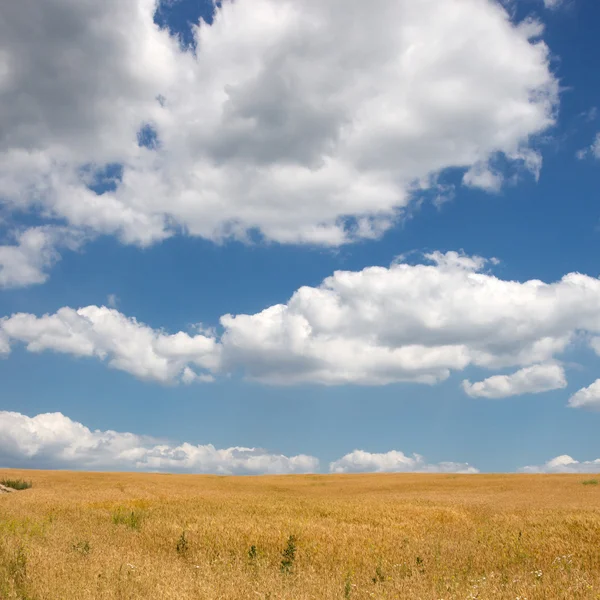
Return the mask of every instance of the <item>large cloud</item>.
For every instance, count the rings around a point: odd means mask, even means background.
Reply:
[[[489,370],[519,367],[524,371],[466,388],[475,392],[493,389],[523,393],[562,387],[565,381],[561,366],[552,364],[575,340],[585,340],[600,355],[600,280],[573,272],[550,284],[535,280],[522,282],[501,280],[486,270],[486,260],[451,252],[433,252],[423,264],[393,263],[389,268],[370,267],[358,272],[338,271],[317,287],[300,287],[287,302],[250,315],[225,315],[220,319],[223,332],[220,338],[208,332],[191,335],[185,332],[169,334],[140,323],[106,307],[64,308],[53,315],[16,314],[0,321],[4,338],[25,343],[30,351],[52,350],[82,356],[108,358],[110,365],[141,377],[161,381],[194,380],[193,369],[200,368],[205,379],[212,374],[241,372],[248,378],[272,384],[320,383],[374,385],[408,381],[434,384],[449,377],[450,373],[472,366]]]
[[[432,253],[428,257],[434,264],[393,264],[390,268],[370,267],[358,272],[337,271],[319,286],[300,288],[286,304],[272,306],[254,315],[223,316],[221,320],[225,330],[222,340],[224,365],[229,369],[242,368],[248,377],[271,383],[295,383],[300,382],[381,384],[400,381],[435,383],[470,365],[493,369],[515,366],[524,367],[550,361],[566,349],[580,331],[600,332],[600,280],[573,272],[550,284],[535,280],[523,282],[502,280],[484,271],[485,260],[451,253]]]
[[[381,235],[411,198],[411,189],[435,186],[435,175],[449,167],[469,169],[466,184],[497,188],[499,177],[488,164],[499,153],[533,171],[539,169],[539,157],[532,148],[532,138],[553,124],[559,85],[549,69],[549,49],[539,40],[540,26],[530,21],[514,25],[500,4],[489,0],[377,0],[368,4],[359,0],[306,0],[225,0],[216,11],[214,23],[195,26],[196,53],[180,49],[179,42],[153,23],[156,0],[24,0],[0,3],[0,198],[14,210],[35,208],[74,227],[119,236],[124,242],[147,245],[181,230],[211,239],[244,238],[253,230],[276,242],[305,242],[332,245]],[[139,132],[145,125],[144,144],[138,145]]]
[[[434,473],[459,473],[472,474],[480,472],[466,463],[445,462],[437,463],[427,463],[423,456],[416,454],[408,456],[399,451],[392,450],[386,453],[371,453],[361,450],[356,450],[330,463],[330,473],[389,472],[411,472]]]
[[[554,458],[542,465],[536,466],[531,466],[523,467],[520,471],[527,473],[600,473],[600,459],[580,462],[567,455],[562,455]]]
[[[318,460],[312,456],[300,455],[289,457],[253,448],[234,447],[225,449],[217,449],[211,445],[194,445],[187,443],[173,445],[150,438],[129,433],[92,430],[60,413],[45,414],[29,417],[19,413],[0,411],[0,467],[29,468],[59,468],[97,470],[130,470],[211,473],[221,474],[306,473],[318,470]]]
[[[527,367],[509,375],[496,375],[479,382],[472,383],[468,380],[463,381],[463,388],[468,395],[472,397],[501,398],[528,393],[539,393],[552,390],[565,388],[567,384],[564,370],[560,365],[550,364],[546,365],[535,365]]]

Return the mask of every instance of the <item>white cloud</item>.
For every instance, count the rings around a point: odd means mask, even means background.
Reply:
[[[487,0],[377,0],[369,4],[359,0],[306,0],[224,0],[211,27],[203,22],[195,30],[197,53],[182,51],[177,40],[153,23],[156,0],[23,0],[0,3],[0,195],[13,210],[37,208],[46,216],[63,218],[72,226],[118,236],[123,242],[147,245],[180,231],[214,240],[245,237],[253,229],[278,242],[337,245],[360,238],[374,238],[390,227],[410,200],[411,190],[435,185],[435,175],[448,167],[471,169],[467,184],[486,183],[473,173],[497,154],[532,167],[532,139],[553,124],[558,101],[558,82],[549,69],[549,50],[540,39],[541,25],[529,21],[514,25],[501,5]],[[100,195],[86,186],[106,176],[106,166],[120,164],[123,173]],[[138,129],[151,125],[159,141],[155,148],[137,147]],[[488,188],[500,184],[486,175]]]
[[[445,462],[429,464],[422,455],[415,454],[408,456],[399,451],[392,450],[386,453],[371,453],[361,450],[356,450],[330,463],[330,473],[391,472],[412,472],[435,473],[478,473],[477,469],[465,463]]]
[[[190,335],[181,331],[172,335],[151,328],[110,308],[93,306],[78,309],[62,308],[54,314],[38,317],[23,312],[1,320],[0,325],[5,335],[12,340],[25,343],[28,350],[34,352],[50,350],[82,357],[94,357],[108,361],[109,366],[132,374],[139,378],[168,383],[181,379],[187,383],[194,379],[206,380],[207,373],[199,376],[193,371],[193,366],[206,371],[216,369],[219,362],[219,347],[215,339],[204,334]]]
[[[285,304],[273,305],[256,314],[224,315],[220,321],[224,333],[219,337],[208,329],[192,335],[182,331],[170,334],[137,322],[114,309],[93,306],[77,309],[63,308],[52,315],[15,314],[0,321],[0,331],[13,342],[23,342],[31,352],[48,350],[109,360],[107,364],[142,378],[165,382],[182,381],[206,381],[217,375],[240,372],[249,379],[284,385],[301,383],[378,385],[406,381],[434,384],[447,379],[452,371],[462,371],[468,366],[495,369],[533,367],[516,374],[473,385],[474,391],[508,388],[535,391],[563,383],[561,370],[551,364],[576,340],[587,340],[592,349],[600,350],[595,337],[600,335],[600,279],[572,272],[551,284],[536,280],[522,282],[501,280],[485,270],[499,261],[452,252],[432,252],[425,257],[429,263],[411,265],[397,261],[388,268],[373,266],[357,272],[337,271],[316,287],[300,287]]]
[[[600,473],[600,459],[589,461],[580,462],[567,455],[560,455],[542,465],[538,466],[527,466],[520,469],[521,472],[530,473]]]
[[[112,431],[94,431],[60,413],[42,414],[32,417],[14,412],[0,411],[0,466],[20,468],[50,468],[100,470],[130,470],[184,472],[227,474],[253,474],[306,473],[318,470],[318,460],[312,456],[300,455],[289,457],[253,448],[234,447],[225,449],[217,449],[211,445],[194,445],[187,443],[172,445],[148,437]]]
[[[509,375],[496,375],[479,382],[471,383],[468,379],[462,382],[463,389],[470,397],[501,398],[530,393],[538,393],[565,388],[567,384],[564,370],[560,365],[552,364],[542,364],[524,368]]]
[[[47,271],[56,261],[60,259],[59,248],[77,249],[84,242],[84,237],[81,233],[62,227],[48,226],[30,228],[16,234],[16,245],[0,245],[0,288],[12,288],[43,283],[49,278]]]
[[[569,406],[575,408],[579,408],[600,409],[600,379],[597,379],[594,383],[577,391],[574,395],[571,396],[568,402]]]
[[[522,282],[502,280],[483,271],[484,260],[451,252],[446,254],[433,253],[427,257],[436,264],[393,264],[390,268],[370,267],[358,272],[338,271],[317,287],[302,287],[284,304],[274,305],[254,315],[223,316],[220,321],[225,330],[222,340],[224,369],[241,369],[252,379],[279,384],[292,384],[298,382],[380,384],[403,381],[435,383],[447,378],[451,371],[461,371],[470,365],[493,369],[515,366],[526,367],[551,361],[568,347],[579,331],[600,332],[600,280],[577,273],[566,274],[561,280],[549,284],[536,280]]]

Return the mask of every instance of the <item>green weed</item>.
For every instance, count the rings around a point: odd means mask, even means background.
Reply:
[[[290,535],[288,539],[286,547],[282,553],[282,558],[280,566],[281,571],[285,573],[289,573],[293,568],[296,555],[297,548],[296,543],[296,538],[294,535]]]
[[[125,525],[131,528],[140,531],[143,517],[142,511],[129,511],[122,509],[120,509],[113,513],[112,518],[114,525]]]
[[[0,480],[0,484],[6,487],[11,488],[17,490],[23,490],[28,489],[32,487],[32,482],[19,479],[4,479]]]

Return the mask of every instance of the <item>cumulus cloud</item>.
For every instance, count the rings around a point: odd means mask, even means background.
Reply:
[[[589,386],[581,389],[571,396],[568,402],[570,407],[577,408],[600,409],[600,379],[598,379]]]
[[[195,369],[206,371],[217,369],[219,361],[219,347],[213,336],[201,334],[191,335],[181,331],[171,335],[159,330],[155,330],[133,318],[126,317],[116,310],[105,307],[88,306],[77,310],[67,307],[59,309],[55,314],[39,317],[29,314],[19,313],[0,321],[0,326],[6,339],[25,343],[28,351],[37,352],[49,350],[81,357],[93,357],[108,361],[109,366],[130,373],[139,378],[166,383],[181,380],[187,383],[196,380],[210,380],[210,374],[196,374]]]
[[[552,364],[545,365],[535,365],[527,367],[509,375],[496,375],[479,382],[471,383],[468,379],[462,382],[463,389],[470,397],[501,398],[529,393],[538,393],[565,388],[567,384],[564,370],[560,365]]]
[[[553,363],[576,340],[588,340],[590,347],[600,354],[600,279],[572,272],[555,282],[501,280],[488,270],[498,261],[451,252],[432,252],[419,264],[395,262],[389,267],[369,267],[357,272],[337,271],[316,287],[300,287],[285,304],[273,305],[256,314],[223,315],[219,321],[223,332],[220,337],[208,330],[192,336],[184,331],[171,334],[152,328],[111,308],[93,306],[77,309],[63,308],[52,315],[15,314],[0,321],[0,332],[12,342],[22,342],[32,352],[47,350],[107,360],[109,365],[140,377],[163,382],[209,380],[212,376],[240,372],[249,379],[282,385],[303,383],[379,385],[406,381],[433,384],[447,379],[451,373],[473,366],[491,370],[520,367],[519,373],[468,385],[466,389],[476,393],[499,394],[498,390],[535,391],[564,386],[564,372]]]
[[[361,450],[356,450],[330,463],[330,473],[393,472],[451,473],[463,473],[468,474],[479,473],[477,469],[465,463],[446,462],[436,463],[427,463],[424,457],[418,454],[408,456],[399,451],[393,450],[386,453],[371,453]]]
[[[524,467],[519,471],[526,473],[600,473],[600,459],[580,462],[567,455],[560,455],[539,466],[528,466]]]
[[[532,280],[523,282],[502,280],[485,271],[486,260],[451,252],[444,254],[435,252],[426,257],[434,264],[396,263],[389,267],[370,267],[358,272],[337,271],[317,287],[302,287],[284,304],[275,305],[253,315],[226,315],[220,319],[225,331],[221,339],[225,369],[241,368],[248,377],[266,382],[283,384],[299,382],[381,384],[403,381],[435,383],[447,378],[452,371],[461,371],[470,365],[491,369],[531,366],[551,361],[568,347],[579,331],[598,332],[600,328],[600,280],[573,272],[554,283]]]
[[[540,40],[541,26],[530,20],[515,25],[500,4],[486,0],[377,0],[368,4],[359,0],[306,0],[225,0],[215,8],[214,23],[193,26],[196,52],[181,48],[179,41],[153,22],[156,0],[24,0],[0,4],[0,198],[13,211],[38,209],[46,217],[58,217],[75,227],[118,236],[125,243],[148,245],[180,231],[214,240],[232,237],[244,240],[252,230],[275,242],[338,245],[357,239],[378,237],[393,224],[415,190],[435,185],[435,176],[449,166],[470,170],[465,183],[496,189],[501,182],[480,167],[499,154],[530,169],[535,160],[534,137],[553,124],[558,101],[558,82],[549,69],[549,48]]]
[[[83,234],[63,227],[51,226],[41,226],[27,229],[15,234],[15,244],[9,245],[0,245],[0,288],[14,288],[43,283],[48,279],[48,269],[60,258],[59,249],[64,248],[74,250],[80,247],[84,240]]]
[[[308,473],[318,470],[318,460],[312,456],[300,455],[289,457],[254,448],[235,447],[217,450],[213,445],[195,445],[187,443],[175,445],[132,433],[92,430],[60,413],[42,414],[32,417],[14,412],[0,411],[0,466],[16,468],[46,468],[104,470],[128,470],[234,474],[261,474]]]

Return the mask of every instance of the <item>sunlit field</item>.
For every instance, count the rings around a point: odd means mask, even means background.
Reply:
[[[590,475],[375,475],[243,477],[137,474],[110,474],[3,470],[0,479],[31,481],[34,487],[0,495],[0,599],[52,600],[115,599],[335,599],[399,598],[436,600],[501,598],[514,600],[600,598],[600,484]]]

